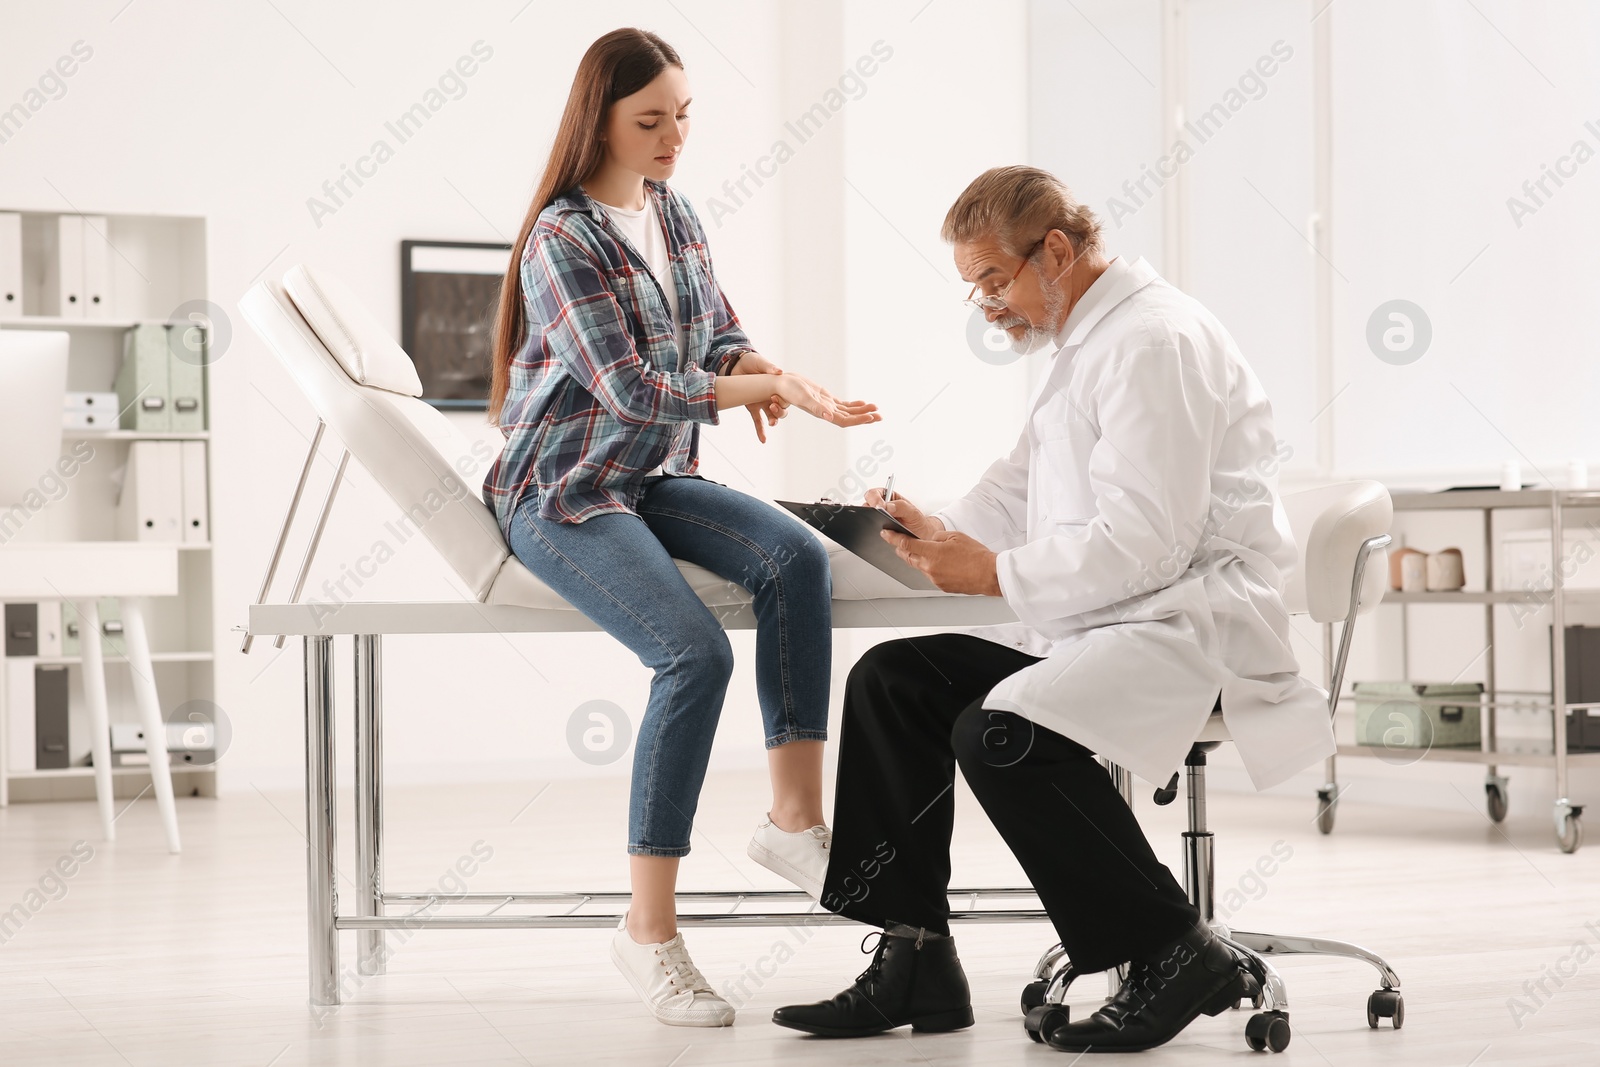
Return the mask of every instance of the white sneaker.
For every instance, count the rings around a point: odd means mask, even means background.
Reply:
[[[610,948],[610,958],[657,1019],[670,1025],[715,1027],[733,1025],[735,1009],[713,989],[690,958],[680,932],[665,943],[641,944],[633,940],[627,929],[625,915],[618,927]]]
[[[832,831],[823,824],[798,832],[786,832],[775,826],[769,818],[758,826],[747,847],[749,857],[798,886],[814,899],[820,901],[831,848]]]

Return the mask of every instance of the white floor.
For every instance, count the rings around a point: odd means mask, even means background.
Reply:
[[[168,856],[148,797],[121,816],[115,845],[98,842],[92,804],[23,804],[0,811],[0,910],[23,904],[0,934],[0,1064],[660,1064],[1065,1064],[1073,1061],[1026,1040],[1015,1000],[1036,957],[1050,939],[1044,926],[965,926],[956,935],[973,990],[978,1024],[961,1034],[912,1036],[907,1030],[853,1043],[804,1038],[768,1022],[774,1006],[826,997],[849,983],[864,965],[858,928],[689,930],[689,943],[702,970],[742,1008],[736,1026],[716,1031],[667,1028],[648,1018],[604,955],[608,931],[427,931],[397,936],[387,976],[355,976],[352,934],[343,934],[348,1000],[320,1015],[307,1009],[301,797],[256,792],[179,802],[186,852]],[[1363,1007],[1375,973],[1358,962],[1289,959],[1282,966],[1292,1000],[1293,1045],[1275,1064],[1364,1065],[1600,1064],[1600,931],[1600,845],[1566,857],[1553,848],[1544,803],[1528,799],[1501,828],[1471,812],[1397,811],[1346,800],[1333,836],[1315,832],[1311,801],[1216,794],[1212,827],[1219,831],[1218,890],[1237,928],[1342,937],[1384,952],[1403,979],[1408,1013],[1403,1031],[1367,1029]],[[389,888],[459,890],[445,875],[461,858],[493,852],[465,881],[469,889],[621,888],[625,790],[610,782],[395,790],[389,801]],[[714,774],[706,789],[684,888],[781,887],[742,855],[745,839],[765,804],[765,779],[757,774]],[[1142,1065],[1245,1062],[1244,1012],[1198,1021],[1169,1045],[1137,1058]],[[957,884],[1013,884],[1020,876],[970,796],[958,802]],[[1175,870],[1181,803],[1159,810],[1141,798],[1140,814]],[[57,883],[45,874],[82,839],[94,854]],[[1075,986],[1073,1001],[1081,1013],[1105,991],[1098,976]],[[1288,858],[1259,881],[1246,872],[1275,846]],[[1550,995],[1528,1000],[1523,983],[1542,980]],[[1510,1000],[1520,997],[1531,1012],[1514,1019]]]

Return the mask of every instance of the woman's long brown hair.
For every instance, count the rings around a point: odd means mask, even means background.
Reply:
[[[487,421],[497,424],[508,390],[511,361],[526,340],[527,328],[521,289],[521,263],[529,237],[541,212],[560,195],[595,174],[604,159],[601,137],[613,103],[644,88],[669,66],[683,67],[675,50],[654,33],[626,27],[606,34],[591,45],[581,60],[544,171],[524,219],[501,288],[491,347],[492,372]]]

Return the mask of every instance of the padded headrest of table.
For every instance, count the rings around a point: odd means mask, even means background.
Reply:
[[[330,274],[322,274],[301,263],[287,271],[283,279],[284,288],[309,325],[352,380],[360,384],[412,397],[421,397],[422,387],[413,362],[342,281]]]

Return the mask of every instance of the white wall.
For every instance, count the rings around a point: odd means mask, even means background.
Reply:
[[[1074,4],[1034,3],[1032,155],[1103,213],[1112,253],[1146,257],[1164,272],[1165,203],[1132,201],[1121,186],[1161,156],[1162,8],[1182,5],[1188,18],[1184,100],[1190,120],[1223,100],[1260,56],[1277,55],[1274,73],[1248,86],[1220,130],[1202,142],[1190,136],[1187,289],[1211,307],[1235,336],[1273,399],[1279,435],[1295,448],[1283,487],[1336,477],[1376,477],[1397,488],[1498,482],[1502,461],[1517,458],[1527,479],[1564,486],[1567,459],[1600,460],[1600,440],[1588,415],[1596,388],[1591,294],[1600,286],[1600,164],[1589,159],[1518,223],[1506,202],[1583,139],[1585,158],[1600,151],[1600,11],[1583,3],[1435,2],[1228,0],[1084,0]],[[1332,388],[1319,387],[1315,350],[1312,108],[1312,19],[1331,24],[1333,339]],[[1410,610],[1411,677],[1439,681],[1484,679],[1487,655],[1481,610],[1429,605]],[[1460,808],[1481,769],[1461,764],[1390,768],[1365,760],[1344,762],[1342,775],[1363,777],[1362,795]],[[1548,686],[1549,612],[1518,619],[1499,608],[1496,659],[1503,687]],[[1366,342],[1367,321],[1379,304],[1398,297],[1416,302],[1432,322],[1433,344],[1416,362],[1398,366],[1379,359]],[[1425,551],[1458,545],[1481,584],[1484,547],[1478,515],[1402,516],[1396,534]],[[1401,611],[1388,605],[1364,622],[1348,672],[1355,679],[1400,677]],[[1322,674],[1321,634],[1302,626],[1296,651],[1307,674]],[[1521,797],[1550,792],[1549,772],[1518,771]],[[1318,422],[1333,419],[1333,454],[1318,463]],[[1510,731],[1538,735],[1539,720],[1527,712],[1507,718]],[[1538,524],[1533,516],[1506,516],[1502,529]],[[1320,776],[1320,768],[1284,788],[1303,792]],[[1118,219],[1112,197],[1137,208]]]
[[[375,9],[292,2],[242,7],[147,0],[93,12],[17,5],[0,46],[0,98],[8,105],[80,39],[94,55],[0,150],[0,204],[30,209],[200,214],[209,220],[210,298],[228,309],[254,281],[306,260],[342,275],[398,334],[398,242],[404,238],[511,240],[527,205],[579,57],[593,38],[620,25],[658,31],[683,55],[694,95],[694,129],[675,180],[706,220],[719,275],[755,344],[788,366],[882,405],[884,424],[841,431],[793,414],[762,448],[742,410],[702,436],[704,474],[758,496],[814,499],[827,489],[855,490],[849,475],[877,442],[892,441],[903,488],[935,504],[960,493],[1001,439],[985,430],[971,451],[955,449],[947,430],[990,403],[1021,403],[1017,374],[997,374],[976,392],[948,391],[914,421],[910,417],[971,358],[947,321],[960,293],[936,230],[944,210],[981,161],[969,148],[981,139],[985,164],[1023,155],[1023,4],[1000,4],[975,37],[970,18],[948,5],[753,4],[714,0],[592,5],[398,3]],[[627,773],[627,759],[596,771],[569,753],[566,718],[584,700],[612,699],[638,723],[649,673],[609,638],[599,635],[387,640],[385,747],[391,781]],[[238,635],[316,420],[307,403],[243,321],[235,316],[233,346],[213,368],[214,537],[222,608],[215,637],[218,702],[235,726],[221,786],[231,792],[298,782],[303,768],[300,649],[259,642],[249,658],[237,654]],[[746,171],[881,38],[893,55],[847,92],[824,132],[717,223],[709,202]],[[314,592],[370,551],[396,509],[352,466],[308,587]],[[362,599],[458,597],[456,584],[426,542],[387,539],[396,556],[358,590]],[[753,677],[753,633],[734,634],[739,661],[714,759],[719,765],[763,762]],[[399,145],[383,124],[417,101],[478,40],[494,52],[411,140]],[[384,137],[396,151],[343,205],[317,220],[306,204]],[[910,252],[843,182],[846,176],[942,270],[949,286],[905,269]],[[851,657],[889,632],[839,637],[833,712]],[[339,453],[326,442],[309,498],[318,500]],[[498,449],[499,434],[471,414],[451,417]],[[997,92],[1009,118],[984,133],[993,108],[984,92]],[[339,644],[340,702],[348,703],[349,651]],[[998,82],[988,64],[994,53],[1015,59]],[[302,545],[308,518],[290,540]]]

